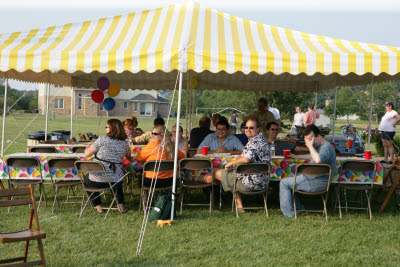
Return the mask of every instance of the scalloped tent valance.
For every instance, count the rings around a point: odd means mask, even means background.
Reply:
[[[95,88],[97,79],[101,76],[105,76],[125,89],[166,89],[174,87],[178,71],[184,72],[184,80],[197,77],[199,89],[294,91],[312,91],[329,89],[339,85],[354,85],[400,79],[400,48],[348,41],[310,34],[258,23],[204,7],[197,3],[187,3],[135,13],[79,23],[0,35],[0,76],[23,81],[56,84],[88,88]]]

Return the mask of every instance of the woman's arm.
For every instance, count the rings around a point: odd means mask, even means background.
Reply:
[[[393,125],[393,127],[396,127],[396,125],[400,120],[400,115],[398,114],[397,113],[394,117],[396,118],[396,120]]]
[[[188,152],[188,148],[189,144],[188,143],[188,139],[186,138],[185,137],[183,145],[183,149],[182,150],[185,155],[186,156]]]
[[[92,148],[92,143],[89,143],[86,148],[85,151],[85,157],[89,157],[94,155],[98,150],[93,147]]]

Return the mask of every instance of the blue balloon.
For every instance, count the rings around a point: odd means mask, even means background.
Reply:
[[[114,109],[116,105],[116,103],[114,99],[110,97],[107,98],[103,101],[103,105],[104,109],[108,111]]]

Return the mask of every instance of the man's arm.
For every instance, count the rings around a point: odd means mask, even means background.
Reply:
[[[310,152],[311,157],[314,161],[316,163],[321,163],[321,160],[319,154],[313,146],[315,139],[315,137],[314,137],[310,140],[309,140],[305,138],[305,141],[306,145]]]
[[[396,118],[396,120],[393,125],[393,127],[396,127],[396,125],[400,120],[400,115],[398,114],[397,113],[394,117]]]

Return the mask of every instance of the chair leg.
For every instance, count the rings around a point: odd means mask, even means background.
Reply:
[[[183,206],[184,196],[185,190],[183,187],[181,191],[181,195],[180,210],[180,215],[182,215]]]
[[[81,211],[79,217],[80,218],[82,217],[83,213],[83,212],[87,206],[87,205],[90,201],[90,197],[94,194],[92,192],[90,195],[87,193],[88,200],[86,202],[82,208],[81,206]]]
[[[104,218],[105,219],[106,219],[108,215],[111,210],[111,209],[113,206],[116,201],[117,203],[116,197],[115,199],[115,195],[112,201],[106,214]]]
[[[268,218],[269,218],[268,210],[267,203],[267,190],[263,195],[264,201],[264,205],[267,219]]]
[[[236,191],[232,192],[235,194],[233,196],[235,203],[236,217],[239,218],[239,214],[237,204],[237,198]]]
[[[348,190],[344,189],[344,193],[345,207],[345,211],[347,214],[348,210],[348,204],[347,195],[347,191]]]
[[[58,208],[59,207],[59,203],[57,199],[59,190],[60,190],[60,187],[57,187],[56,185],[55,190],[55,194],[53,203],[52,212],[53,214],[54,212],[55,204],[57,203]],[[68,200],[68,197],[67,198]]]
[[[222,185],[220,182],[220,188],[219,203],[219,208],[221,211],[222,207]]]
[[[296,206],[295,195],[293,195],[293,204],[295,216],[296,221],[297,219],[297,213]]]
[[[322,200],[324,208],[323,215],[324,213],[326,221],[328,221],[328,218],[326,206],[326,202],[325,198],[321,195]]]
[[[212,216],[212,212],[213,200],[213,187],[211,187],[210,192],[210,207],[209,211],[211,217]]]
[[[370,196],[368,194],[368,190],[365,190],[367,200],[369,215],[371,221],[372,219],[372,214],[370,200]]]
[[[26,262],[27,260],[29,245],[29,239],[27,242],[26,240],[24,254],[24,258],[23,262]]]
[[[44,254],[42,241],[40,238],[38,241],[38,245],[40,258],[42,262],[42,266],[46,266]]]
[[[341,220],[342,218],[342,212],[341,208],[342,210],[341,203],[341,191],[340,186],[339,186],[337,194],[338,201],[339,207],[339,216]]]

